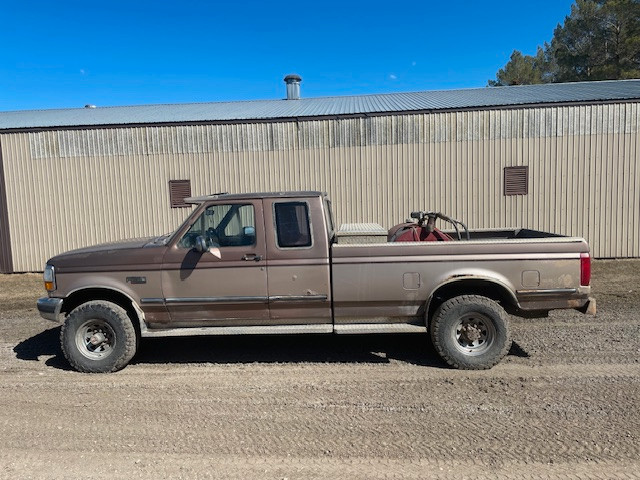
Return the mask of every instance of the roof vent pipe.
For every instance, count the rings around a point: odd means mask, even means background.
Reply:
[[[290,74],[286,76],[285,75],[284,80],[286,84],[287,94],[287,100],[296,100],[300,99],[300,83],[302,79],[299,75],[295,74]]]

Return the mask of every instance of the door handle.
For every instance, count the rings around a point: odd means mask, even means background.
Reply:
[[[247,261],[255,261],[257,262],[261,260],[262,258],[262,256],[261,255],[253,254],[245,254],[242,258],[242,260]]]

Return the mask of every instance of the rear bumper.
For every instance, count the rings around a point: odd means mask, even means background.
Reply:
[[[539,290],[520,290],[516,292],[520,310],[531,311],[545,311],[560,309],[574,309],[587,314],[596,315],[596,300],[589,293],[589,287],[580,287],[580,289],[575,288]]]
[[[63,321],[61,311],[63,303],[63,299],[57,298],[41,297],[37,302],[37,308],[41,316],[42,317],[48,320],[59,322]]]

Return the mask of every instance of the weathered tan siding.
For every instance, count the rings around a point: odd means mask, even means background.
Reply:
[[[405,219],[413,209],[439,210],[466,222],[472,228],[521,226],[588,238],[596,257],[640,257],[640,108],[634,103],[628,103],[393,115],[282,122],[217,125],[121,127],[1,134],[14,271],[40,270],[47,257],[72,248],[129,237],[166,233],[175,228],[190,210],[169,208],[168,180],[191,179],[193,196],[222,191],[232,192],[301,189],[327,190],[332,197],[337,223],[376,222],[388,227]],[[524,196],[503,196],[503,167],[529,165],[529,193]]]

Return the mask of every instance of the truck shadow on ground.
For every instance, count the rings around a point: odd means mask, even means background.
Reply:
[[[63,355],[60,346],[60,333],[61,327],[57,326],[43,331],[17,344],[13,350],[16,354],[17,359],[29,361],[39,361],[41,356],[47,356],[52,358],[46,359],[45,365],[65,370],[73,370]]]
[[[423,366],[449,368],[439,357],[426,334],[370,334],[366,335],[307,335],[188,337],[144,339],[140,344],[138,351],[131,364],[173,364],[196,363],[229,364],[246,363],[388,363],[393,360]],[[37,362],[40,356],[49,356],[45,364],[51,367],[66,370],[72,369],[62,354],[59,342],[60,326],[42,332],[21,342],[13,349],[18,359]],[[508,355],[528,358],[529,354],[514,341]]]
[[[426,335],[417,335],[388,334],[384,335],[351,335],[347,336],[327,335],[271,335],[227,337],[210,337],[150,339],[142,343],[138,354],[132,363],[301,363],[386,363],[393,360],[428,366],[441,367],[447,366],[439,358]]]

